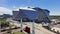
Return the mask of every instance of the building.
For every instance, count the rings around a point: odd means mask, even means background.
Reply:
[[[3,17],[0,17],[0,20],[3,20]]]
[[[38,21],[43,22],[50,22],[49,17],[49,12],[50,14],[49,10],[45,9],[43,9],[36,7],[37,8],[32,8],[40,12],[39,16],[36,18]]]
[[[52,19],[51,22],[51,24],[60,24],[60,19]]]
[[[40,22],[50,22],[49,17],[49,15],[50,11],[46,9],[42,9],[37,7],[32,8],[29,7],[25,8],[21,8],[18,10],[13,10],[13,16],[15,20],[20,20],[22,16],[23,20],[30,20],[26,14],[28,14],[30,16],[32,15],[33,12],[37,12],[35,15],[37,15],[37,13],[38,13],[40,14],[36,17],[32,16],[34,17],[30,17],[30,18],[34,19],[32,18],[36,18],[33,20]],[[31,15],[30,15],[30,14],[31,14]]]
[[[7,14],[3,14],[0,18],[0,20],[6,20],[8,18],[13,17],[11,15]]]
[[[51,31],[53,31],[57,33],[57,32],[60,33],[60,24],[55,24],[57,25],[54,25],[50,27],[51,29]]]

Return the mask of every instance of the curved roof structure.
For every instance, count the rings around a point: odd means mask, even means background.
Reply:
[[[20,18],[29,18],[30,20],[34,20],[34,19],[42,20],[45,21],[45,20],[49,20],[49,13],[48,10],[42,9],[37,7],[37,8],[35,7],[35,8],[31,8],[29,7],[29,8],[20,8],[18,12],[16,11],[16,12],[14,10],[15,14],[13,12],[15,19],[20,19]],[[15,14],[17,14],[15,15]]]
[[[29,8],[20,8],[20,9],[24,10],[28,10],[37,11],[35,9]]]

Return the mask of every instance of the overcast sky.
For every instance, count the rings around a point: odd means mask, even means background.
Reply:
[[[8,14],[12,14],[12,10],[16,8],[23,7],[29,7],[27,6],[34,7],[39,7],[43,9],[48,9],[50,11],[50,15],[60,15],[60,0],[0,0],[0,15],[5,13]]]

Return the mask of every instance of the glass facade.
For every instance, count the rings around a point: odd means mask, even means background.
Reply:
[[[49,22],[49,11],[41,9],[41,10],[36,10],[36,11],[33,11],[33,10],[28,10],[28,9],[27,10],[19,9],[19,11],[13,11],[13,15],[15,19],[20,20],[21,16],[24,20],[26,20],[26,18],[30,20],[35,20],[36,19],[37,21],[40,21],[40,22]],[[43,10],[43,11],[42,10]]]
[[[30,20],[34,20],[39,14],[39,12],[37,11],[26,10],[22,10],[22,12],[26,15],[27,15]]]

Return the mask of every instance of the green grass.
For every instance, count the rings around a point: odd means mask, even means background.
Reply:
[[[52,29],[48,26],[42,26],[45,28],[49,30]]]
[[[50,15],[50,19],[60,19],[60,16],[56,16],[52,15],[51,17]]]
[[[5,20],[0,20],[0,23],[2,27],[0,28],[6,27],[10,27],[14,26],[14,24],[10,24],[10,22],[8,22]]]
[[[26,34],[23,32],[21,32],[17,31],[19,32],[14,32],[14,34]]]

